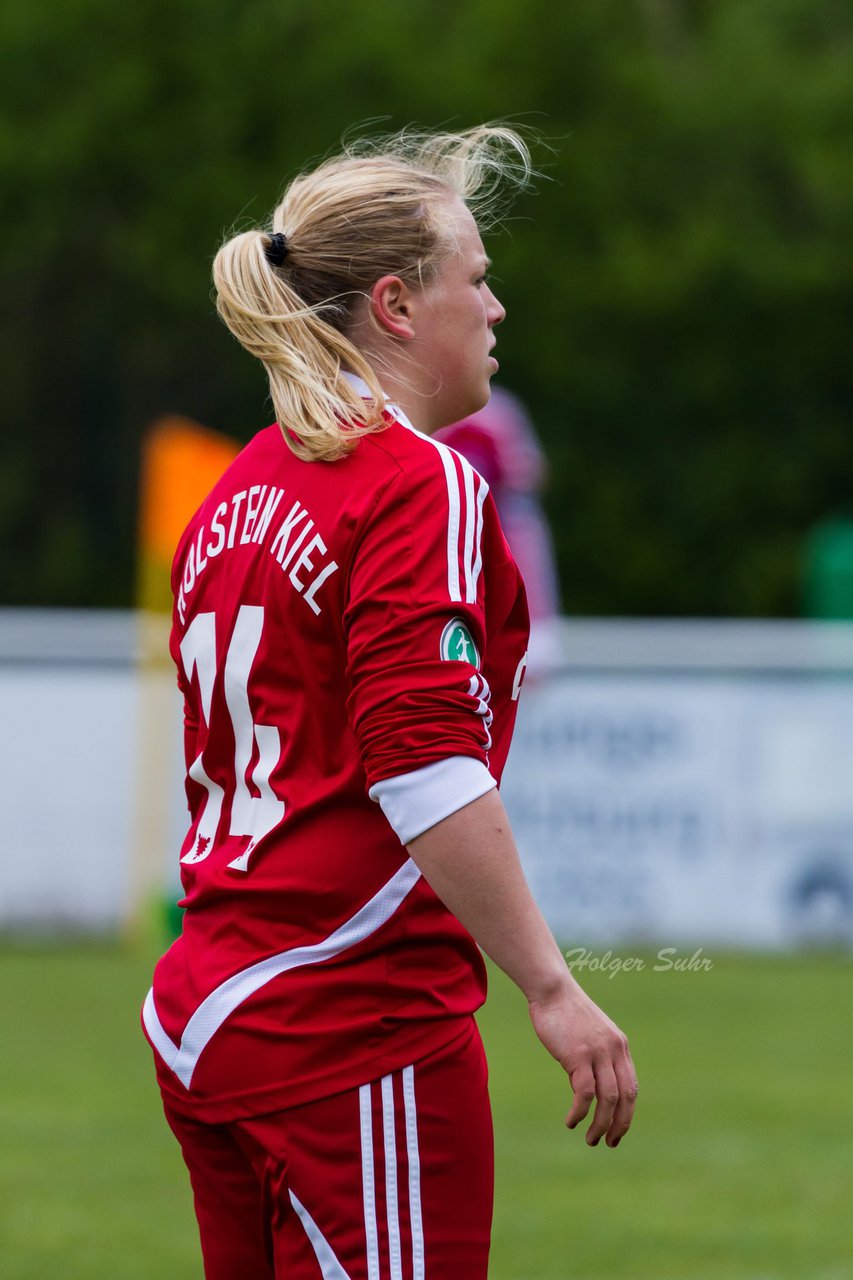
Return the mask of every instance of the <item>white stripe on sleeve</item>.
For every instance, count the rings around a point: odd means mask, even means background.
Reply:
[[[369,791],[370,798],[379,803],[388,821],[404,845],[496,786],[496,781],[482,762],[467,756],[454,756],[374,784]],[[482,700],[477,690],[478,708]]]
[[[473,568],[473,592],[472,601],[476,602],[478,581],[482,568],[482,548],[483,510],[485,499],[489,491],[489,487],[486,481],[481,476],[480,479],[476,503],[476,555]]]
[[[448,591],[451,602],[462,602],[462,597],[459,576],[459,548],[461,501],[459,482],[451,451],[441,447],[434,441],[439,451],[445,473],[449,507],[448,512],[447,543]]]
[[[487,752],[491,749],[492,741],[490,730],[493,720],[493,714],[490,707],[491,691],[487,681],[478,671],[471,679],[469,683],[469,694],[477,700],[477,713],[482,716],[485,736],[485,748]]]
[[[482,506],[490,487],[461,453],[416,428],[401,409],[386,397],[385,406],[401,425],[428,442],[439,452],[444,470],[448,497],[447,555],[448,593],[451,601],[462,602],[459,565],[462,560],[465,584],[465,602],[472,603],[476,602],[477,585],[482,566],[480,543],[482,524]],[[370,390],[362,378],[343,370],[343,376],[363,398],[371,399]],[[465,498],[464,542],[460,545],[462,506],[462,493],[454,459],[458,460],[463,475]]]
[[[465,599],[467,603],[476,602],[476,592],[474,582],[474,545],[476,514],[474,487],[474,470],[463,456],[459,455],[464,480],[465,492],[465,532],[463,558],[466,590]]]

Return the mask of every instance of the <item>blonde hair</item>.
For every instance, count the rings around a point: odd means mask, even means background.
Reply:
[[[484,125],[457,133],[406,130],[388,137],[355,139],[342,152],[292,180],[273,214],[271,227],[245,231],[225,241],[212,264],[218,313],[243,347],[262,362],[268,375],[272,402],[285,440],[296,455],[307,460],[333,460],[346,454],[362,435],[384,428],[384,400],[375,369],[345,334],[356,303],[382,275],[393,274],[418,287],[429,283],[454,247],[449,209],[454,196],[465,202],[483,230],[501,218],[509,191],[526,185],[531,174],[529,150],[519,131],[503,126]],[[366,381],[373,403],[363,400],[343,374],[345,369]]]

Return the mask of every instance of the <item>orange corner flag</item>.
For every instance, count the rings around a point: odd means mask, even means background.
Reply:
[[[176,546],[190,518],[242,447],[238,442],[220,433],[208,429],[186,418],[171,416],[157,420],[149,429],[143,442],[139,518],[137,605],[143,610],[168,614],[171,610],[170,572]]]

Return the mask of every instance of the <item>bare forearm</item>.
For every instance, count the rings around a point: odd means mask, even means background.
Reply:
[[[561,988],[577,987],[525,880],[506,812],[497,791],[492,790],[447,818],[411,842],[408,851],[434,891],[472,935],[486,954],[516,983],[530,1001],[549,997]]]
[[[412,858],[443,903],[454,913],[486,953],[499,965],[527,996],[533,1024],[542,1043],[566,1070],[575,1095],[566,1122],[571,1129],[587,1115],[592,1102],[596,1102],[595,1114],[587,1133],[587,1144],[596,1145],[604,1136],[609,1146],[616,1146],[631,1123],[637,1091],[636,1075],[625,1036],[576,984],[527,886],[505,810],[496,791],[490,791],[417,837],[408,846]]]

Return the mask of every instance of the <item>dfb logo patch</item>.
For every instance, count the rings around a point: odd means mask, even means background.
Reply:
[[[459,661],[469,663],[479,669],[480,657],[477,647],[469,630],[461,618],[456,617],[450,620],[443,629],[440,641],[440,655],[443,660]]]

